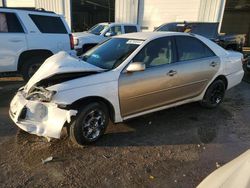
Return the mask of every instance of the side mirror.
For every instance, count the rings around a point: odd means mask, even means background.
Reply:
[[[105,32],[105,37],[110,37],[114,35],[112,32],[107,32],[106,34]]]
[[[126,71],[129,72],[133,72],[144,71],[146,68],[145,64],[142,62],[131,62],[127,68]]]

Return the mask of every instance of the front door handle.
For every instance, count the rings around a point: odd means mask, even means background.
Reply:
[[[217,66],[218,63],[217,62],[213,62],[209,64],[211,65],[210,66],[214,67]]]
[[[178,73],[176,72],[178,71],[172,70],[171,70],[166,74],[169,76],[173,76]]]

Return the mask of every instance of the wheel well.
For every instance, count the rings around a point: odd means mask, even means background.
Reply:
[[[95,97],[88,97],[80,99],[76,101],[70,105],[68,106],[72,109],[78,109],[82,106],[88,104],[92,102],[99,102],[105,105],[108,109],[110,118],[113,123],[115,120],[115,111],[113,105],[107,100],[101,97],[93,96]]]
[[[37,56],[38,57],[49,57],[53,55],[53,53],[51,51],[47,50],[30,50],[28,51],[22,52],[22,53],[19,57],[17,70],[20,71],[20,69],[21,69],[24,62],[31,57]]]
[[[225,84],[225,88],[226,90],[228,86],[228,82],[227,79],[224,75],[220,75],[214,80],[222,80]]]

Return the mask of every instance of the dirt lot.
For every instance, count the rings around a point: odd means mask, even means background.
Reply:
[[[216,163],[222,165],[239,155],[250,147],[250,84],[244,81],[238,86],[228,91],[223,104],[217,109],[213,110],[203,109],[196,103],[181,106],[134,119],[118,125],[110,125],[108,130],[104,137],[94,145],[83,147],[74,146],[65,135],[61,140],[53,140],[49,143],[42,138],[22,132],[11,122],[8,116],[9,103],[15,92],[24,83],[15,78],[1,79],[0,84],[0,187],[69,187],[186,187],[195,187],[199,182],[216,168]],[[54,156],[54,161],[43,165],[41,159],[45,159],[50,156]]]

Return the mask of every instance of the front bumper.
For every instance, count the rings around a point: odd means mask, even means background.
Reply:
[[[66,110],[58,108],[57,104],[51,103],[45,103],[38,101],[30,101],[25,99],[21,90],[15,96],[11,102],[10,107],[9,113],[11,118],[18,127],[27,132],[41,136],[53,138],[60,138],[61,131],[63,126],[66,122],[70,123],[72,116],[76,115],[77,111],[73,110]]]

